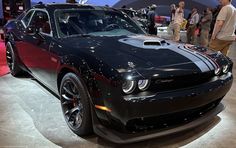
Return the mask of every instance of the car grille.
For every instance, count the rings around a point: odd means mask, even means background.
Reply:
[[[184,111],[171,114],[163,115],[155,117],[151,117],[141,118],[130,120],[128,121],[125,128],[127,132],[133,133],[157,129],[159,130],[163,130],[169,128],[173,128],[190,122],[202,116],[206,113],[214,108],[219,104],[222,99],[222,98],[199,108]]]
[[[158,79],[152,80],[151,86],[150,86],[149,90],[154,93],[163,91],[167,91],[192,87],[208,82],[214,75],[212,72],[207,72],[209,73],[204,73],[192,75],[186,76],[182,76],[171,78],[162,79]]]

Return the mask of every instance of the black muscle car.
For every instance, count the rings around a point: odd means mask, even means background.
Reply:
[[[116,143],[129,143],[157,137],[189,129],[208,121],[218,114],[224,107],[220,102],[229,90],[233,82],[232,69],[233,62],[224,55],[202,47],[177,43],[148,35],[127,15],[117,10],[112,8],[72,4],[49,4],[45,5],[38,5],[27,11],[16,19],[7,23],[4,29],[7,54],[5,55],[13,77],[19,75],[22,71],[26,71],[43,84],[60,98],[62,110],[66,121],[71,130],[78,135],[87,135],[93,131],[100,136]]]

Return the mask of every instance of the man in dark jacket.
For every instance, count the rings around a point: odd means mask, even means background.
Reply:
[[[148,16],[149,27],[148,25],[149,33],[149,34],[156,35],[157,35],[157,30],[155,26],[155,20],[156,12],[155,11],[157,6],[156,5],[152,5],[151,8],[152,9],[148,12],[147,16]]]

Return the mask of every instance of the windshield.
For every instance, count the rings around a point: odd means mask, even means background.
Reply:
[[[112,11],[96,10],[57,10],[55,13],[56,22],[57,28],[58,33],[60,37],[67,37],[79,35],[110,36],[119,36],[126,35],[141,34],[145,34],[143,31],[137,24],[124,14]]]

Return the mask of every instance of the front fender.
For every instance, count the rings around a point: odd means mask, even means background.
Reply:
[[[58,70],[58,79],[60,79],[60,76],[66,68],[69,72],[73,72],[79,76],[82,80],[88,91],[88,95],[90,98],[91,105],[92,109],[95,109],[95,112],[98,118],[103,120],[108,121],[107,117],[108,113],[94,108],[95,105],[104,106],[110,106],[111,100],[113,98],[113,94],[117,94],[121,95],[122,91],[121,90],[121,84],[122,80],[120,74],[114,69],[110,67],[101,60],[98,60],[94,58],[92,59],[81,58],[73,55],[67,55],[69,56],[64,56],[61,61],[61,66]]]

